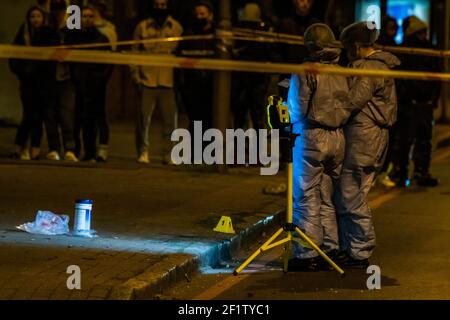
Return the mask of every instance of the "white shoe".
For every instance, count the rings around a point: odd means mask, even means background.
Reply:
[[[148,152],[142,152],[140,156],[137,161],[139,164],[143,164],[147,165],[151,163],[150,162]]]
[[[48,159],[46,160],[56,161],[60,161],[60,156],[58,152],[56,151],[52,151],[48,153],[46,158]]]
[[[381,180],[381,183],[384,187],[388,188],[392,188],[396,187],[396,183],[392,181],[388,175],[387,175]]]
[[[26,149],[25,149],[21,151],[19,155],[19,159],[23,161],[30,161],[31,159],[29,151]]]
[[[98,149],[97,156],[97,162],[107,162],[108,156],[108,146],[106,145],[100,145]]]
[[[71,151],[67,151],[65,154],[64,159],[65,161],[70,162],[79,162],[79,161],[75,154]]]

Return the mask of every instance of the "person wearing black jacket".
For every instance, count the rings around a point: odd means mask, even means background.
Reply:
[[[320,23],[322,19],[315,14],[314,9],[315,5],[315,0],[293,0],[293,6],[295,11],[293,15],[282,20],[277,28],[280,33],[302,36],[310,25],[316,23]],[[295,64],[303,63],[303,59],[308,56],[308,51],[304,46],[294,45],[283,45],[281,52],[283,52],[283,62],[288,63],[297,63]]]
[[[54,99],[55,97],[54,109],[47,112],[46,118],[48,119],[46,123],[50,126],[49,130],[53,133],[58,144],[53,151],[48,154],[46,158],[56,160],[60,158],[61,144],[61,138],[59,132],[60,128],[64,150],[63,157],[64,161],[77,162],[78,160],[75,154],[74,126],[75,118],[75,90],[70,68],[71,64],[64,62],[58,62],[56,65]],[[74,31],[68,29],[66,25],[67,17],[67,4],[65,0],[52,0],[49,4],[49,25],[58,36],[58,45],[71,45],[70,41],[71,35]]]
[[[41,143],[44,117],[46,110],[51,109],[53,103],[52,94],[54,85],[55,63],[44,61],[37,61],[10,59],[10,69],[18,78],[20,82],[20,93],[23,109],[23,117],[17,132],[16,139],[17,150],[15,155],[24,160],[37,159],[40,153],[40,147]],[[46,15],[42,8],[38,6],[34,6],[29,9],[26,16],[26,21],[21,27],[14,41],[16,45],[45,47],[46,46],[55,46],[58,42],[57,35],[46,25]],[[52,148],[51,132],[47,131],[49,138],[49,147]],[[29,138],[31,138],[31,154],[27,147]]]
[[[398,141],[397,137],[398,127],[396,122],[389,130],[389,146],[385,161],[382,170],[381,168],[381,173],[377,179],[379,183],[383,186],[387,188],[391,188],[396,187],[396,183],[392,180],[390,176],[392,173],[390,169],[391,167],[391,163],[397,162],[398,156]],[[383,20],[382,25],[381,32],[379,37],[376,43],[383,46],[390,46],[394,47],[398,46],[395,39],[398,33],[399,26],[395,18],[390,16],[386,16]]]
[[[292,0],[293,12],[292,16],[287,17],[281,20],[279,24],[276,27],[276,31],[283,34],[289,34],[297,36],[303,36],[307,28],[313,24],[322,22],[323,18],[318,15],[316,10],[317,6],[316,0]],[[305,46],[286,44],[281,44],[278,51],[279,53],[276,60],[282,63],[301,64],[308,55],[308,51]],[[279,87],[280,95],[286,99],[288,91],[285,88]],[[280,82],[291,76],[288,74],[284,74],[280,76]]]
[[[434,81],[401,81],[399,84],[399,101],[398,130],[399,148],[398,163],[395,164],[396,170],[394,177],[399,186],[405,186],[409,178],[409,157],[411,149],[414,145],[413,163],[414,161],[414,181],[420,186],[433,187],[438,185],[439,181],[430,174],[430,169],[432,153],[432,140],[434,121],[434,111],[438,104],[441,87],[440,82]],[[433,46],[427,38],[428,26],[425,22],[414,16],[410,16],[404,23],[405,39],[402,45],[408,47],[433,48]],[[438,59],[432,57],[409,55],[402,56],[402,69],[409,70],[432,72],[439,72],[440,70]]]
[[[261,73],[250,73],[244,72],[233,74],[234,85],[233,92],[235,103],[233,107],[233,111],[235,118],[235,128],[245,129],[248,121],[248,114],[250,114],[254,130],[264,129],[265,125],[266,97],[270,78],[267,74]],[[244,41],[236,41],[234,53],[237,60],[266,62],[274,60],[271,52],[271,48],[269,44]],[[263,31],[271,31],[270,26],[263,20],[261,8],[257,3],[248,3],[243,9],[239,21],[239,28]]]
[[[206,130],[212,128],[213,87],[214,79],[213,72],[205,70],[190,70],[186,69],[179,72],[182,84],[180,87],[183,103],[189,118],[189,127],[191,134],[194,134],[194,121],[202,121],[203,129]],[[194,9],[194,17],[191,28],[187,29],[184,34],[185,36],[200,35],[213,35],[215,31],[214,17],[212,4],[208,1],[203,0],[196,3]],[[180,50],[182,56],[194,58],[213,58],[215,54],[215,39],[207,40],[189,41],[181,44]]]
[[[72,75],[75,83],[77,99],[76,121],[75,128],[75,138],[77,145],[76,150],[79,156],[81,150],[80,131],[82,131],[84,150],[84,161],[95,162],[97,153],[97,139],[99,126],[104,125],[103,121],[106,121],[106,85],[111,73],[111,66],[100,63],[86,63],[82,64],[74,64],[72,71]],[[82,9],[82,29],[73,35],[74,39],[69,40],[73,43],[78,44],[109,43],[108,38],[99,31],[95,26],[95,10],[91,7],[87,6]],[[108,144],[101,141],[100,144]]]

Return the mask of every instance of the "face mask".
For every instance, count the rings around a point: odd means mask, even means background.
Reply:
[[[151,14],[152,12],[152,18],[154,18],[160,24],[164,22],[169,14],[167,9],[152,9]]]
[[[207,18],[204,18],[200,19],[195,19],[194,23],[193,25],[194,29],[198,30],[202,30],[208,25],[209,21]]]

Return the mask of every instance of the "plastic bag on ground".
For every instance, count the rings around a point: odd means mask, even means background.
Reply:
[[[34,222],[27,223],[16,227],[18,229],[32,234],[51,235],[64,235],[69,233],[69,222],[70,218],[65,215],[57,215],[51,212],[47,211],[38,211]]]

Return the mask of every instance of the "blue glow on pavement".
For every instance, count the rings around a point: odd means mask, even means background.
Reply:
[[[409,179],[407,179],[405,183],[405,187],[407,187],[407,188],[411,186],[411,180]]]

